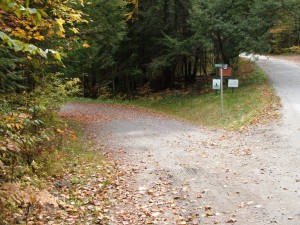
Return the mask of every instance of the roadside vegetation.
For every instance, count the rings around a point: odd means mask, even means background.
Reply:
[[[280,106],[280,101],[263,71],[250,61],[245,59],[240,59],[237,73],[236,75],[240,85],[238,88],[226,88],[226,80],[224,83],[224,107],[223,116],[221,113],[221,102],[220,91],[212,90],[212,77],[206,81],[206,85],[201,88],[196,84],[185,89],[174,91],[167,90],[163,92],[153,93],[149,90],[140,90],[140,95],[130,100],[123,100],[127,98],[119,95],[113,98],[109,97],[103,97],[96,100],[78,99],[78,101],[82,101],[129,105],[141,107],[145,108],[196,124],[205,126],[235,130],[240,129],[252,124],[269,122],[279,117],[278,110]]]
[[[51,151],[45,151],[35,157],[34,163],[28,165],[19,160],[15,173],[15,178],[1,184],[0,195],[0,204],[1,208],[0,217],[1,224],[5,224],[9,225],[16,224],[81,224],[85,223],[94,224],[107,224],[108,218],[108,213],[112,203],[112,198],[118,174],[115,165],[105,159],[97,148],[96,150],[89,137],[83,138],[82,130],[79,125],[69,121],[69,126],[60,131],[56,141],[52,142],[53,147]],[[4,167],[1,172],[5,171],[9,167]]]
[[[270,121],[279,115],[277,111],[279,104],[279,100],[271,86],[265,74],[256,66],[246,60],[241,60],[237,78],[239,79],[240,87],[234,89],[230,88],[224,89],[224,107],[223,116],[221,113],[221,104],[220,91],[212,91],[211,83],[208,84],[207,93],[203,94],[197,92],[176,94],[168,94],[162,95],[146,100],[138,100],[134,102],[134,104],[153,109],[185,120],[194,123],[206,126],[233,129],[239,129],[245,126],[256,123]]]

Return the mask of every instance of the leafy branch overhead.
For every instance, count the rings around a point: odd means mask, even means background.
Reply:
[[[86,16],[80,10],[74,9],[77,3],[73,1],[26,1],[13,1],[7,0],[5,1],[1,1],[0,6],[0,17],[1,15],[0,27],[1,31],[0,36],[4,43],[11,47],[16,51],[20,51],[27,52],[31,54],[38,54],[43,57],[46,57],[48,52],[51,52],[56,59],[61,60],[61,57],[58,51],[48,49],[44,50],[36,46],[48,44],[50,38],[65,38],[68,30],[72,33],[79,33],[79,29],[74,26],[80,23],[87,23],[88,21],[82,17]],[[69,29],[66,31],[66,26]]]
[[[47,58],[47,54],[50,52],[57,60],[61,61],[61,57],[59,52],[55,51],[56,50],[48,49],[44,50],[32,44],[27,44],[22,41],[10,38],[9,36],[4,33],[0,31],[0,38],[4,41],[2,42],[6,44],[10,47],[16,52],[20,51],[25,52],[27,52],[33,55],[38,54],[43,57],[46,58]]]

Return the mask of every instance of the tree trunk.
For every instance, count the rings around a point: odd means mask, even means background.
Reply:
[[[220,55],[221,53],[221,60],[223,60],[219,63],[224,63],[229,64],[229,58],[225,55],[224,50],[223,41],[220,33],[219,32],[217,36],[218,42],[218,51]]]
[[[184,63],[183,62],[184,66],[184,74],[185,80],[184,78],[185,82],[188,82],[188,66],[187,57],[184,57],[183,61]]]
[[[196,79],[198,68],[198,63],[199,59],[198,54],[195,58],[194,66],[192,76],[192,81],[195,81]]]
[[[188,82],[192,82],[192,64],[191,60],[188,60]]]

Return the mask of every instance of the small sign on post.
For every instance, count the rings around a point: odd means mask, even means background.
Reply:
[[[231,88],[238,88],[239,86],[239,80],[237,79],[228,79],[228,87]]]
[[[215,64],[215,67],[218,68],[222,68],[226,69],[228,66],[228,64]]]
[[[220,90],[221,87],[221,83],[220,79],[213,79],[212,88],[215,90]]]
[[[233,77],[232,73],[232,69],[230,66],[229,68],[227,64],[215,64],[216,72],[216,77],[220,77],[220,79],[213,79],[212,86],[213,84],[212,88],[215,90],[220,90],[221,100],[221,114],[223,117],[224,111],[224,105],[223,82],[224,78],[227,79],[228,79],[228,87],[233,88],[237,88],[239,85],[239,80],[237,79],[229,79]]]

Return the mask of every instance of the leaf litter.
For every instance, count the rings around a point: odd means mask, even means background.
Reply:
[[[234,202],[235,208],[231,211],[220,210],[217,205],[211,205],[216,197],[221,197],[209,189],[199,189],[194,192],[189,192],[196,180],[191,178],[188,182],[174,183],[172,176],[167,170],[160,170],[157,162],[153,160],[151,151],[145,152],[143,157],[138,156],[139,161],[134,164],[127,163],[135,158],[127,159],[134,156],[127,153],[128,149],[115,148],[104,143],[100,146],[106,158],[101,166],[90,165],[87,163],[78,165],[62,177],[52,178],[51,183],[47,189],[52,195],[59,199],[57,208],[52,206],[45,214],[39,212],[39,219],[30,220],[44,224],[131,224],[135,225],[144,224],[200,224],[236,224],[241,223],[240,216],[237,212],[253,212],[258,210],[265,213],[265,204],[259,204],[251,198],[252,195],[244,194],[247,198],[239,198],[244,193],[242,189],[231,190],[232,182],[247,186],[252,185],[259,185],[259,182],[250,183],[253,177],[242,177],[241,171],[234,171],[231,166],[219,164],[210,165],[206,168],[212,171],[211,175],[215,176],[214,170],[220,167],[229,182],[219,184],[228,196],[237,196],[238,202]],[[79,120],[85,125],[103,123],[114,120],[130,120],[138,117],[145,111],[118,106],[116,110],[112,110],[114,106],[97,107],[99,105],[77,103],[69,107],[78,108],[80,113],[65,108],[62,115],[70,119]],[[229,156],[246,162],[257,154],[257,140],[251,139],[248,145],[243,142],[234,146],[229,146],[234,136],[228,136],[220,135],[217,143],[211,139],[200,142],[203,150],[197,153],[197,149],[193,147],[193,153],[197,154],[203,161],[216,157],[214,151],[222,147],[227,147]],[[157,170],[149,172],[150,183],[139,179],[139,173],[157,166]],[[89,175],[85,174],[84,168],[90,166],[94,173]],[[92,133],[88,133],[92,142],[98,136]],[[189,163],[182,162],[180,166],[184,168],[188,167]],[[218,156],[218,160],[227,156],[223,153]],[[295,217],[289,216],[289,220],[295,221]],[[245,130],[243,135],[251,137]],[[276,221],[270,217],[268,221]],[[241,164],[248,167],[248,163]],[[173,145],[181,145],[177,142]]]

